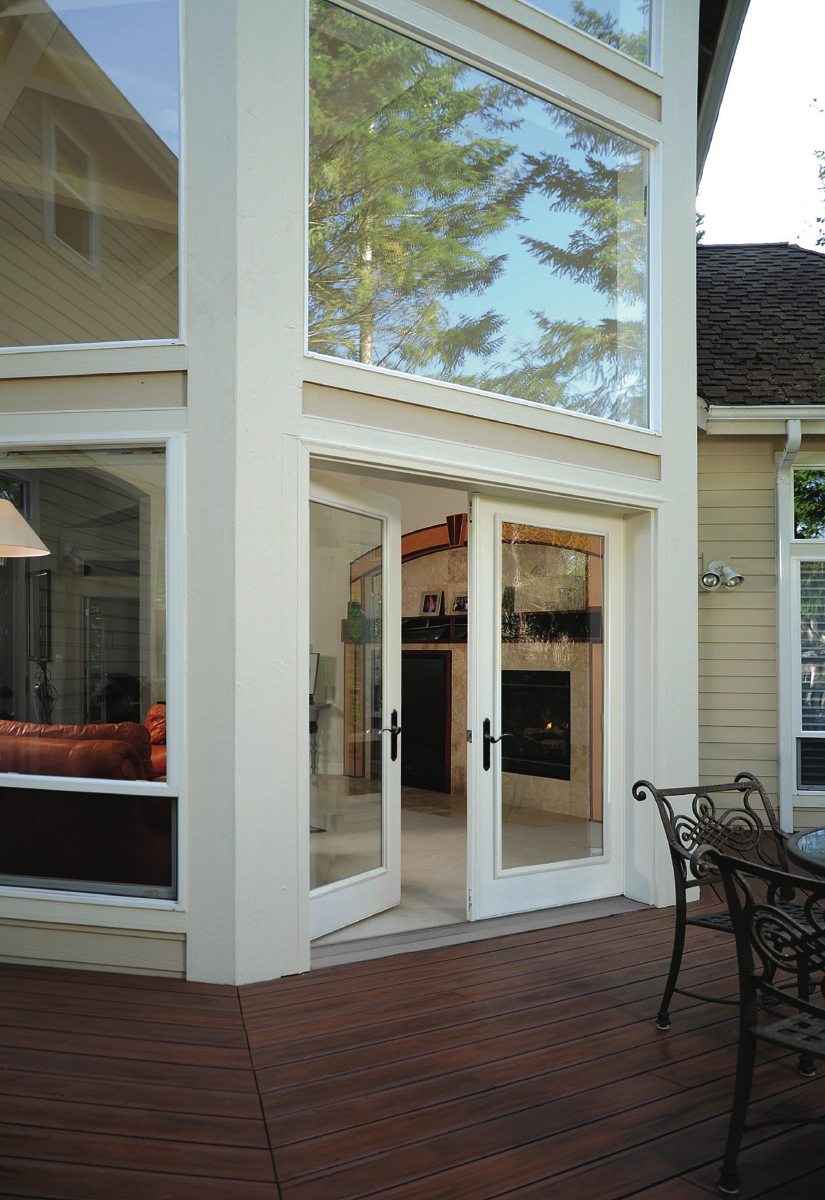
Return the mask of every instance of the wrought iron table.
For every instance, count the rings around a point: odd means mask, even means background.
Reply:
[[[825,876],[825,828],[797,832],[789,837],[786,848],[788,857],[796,864],[817,875]]]

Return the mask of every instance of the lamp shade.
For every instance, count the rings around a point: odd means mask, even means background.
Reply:
[[[30,557],[48,555],[50,551],[11,502],[6,499],[0,499],[0,557]]]

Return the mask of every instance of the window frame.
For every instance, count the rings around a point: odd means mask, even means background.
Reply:
[[[21,885],[0,881],[0,896],[60,898],[64,900],[85,899],[102,903],[171,908],[183,908],[185,799],[184,771],[184,519],[185,433],[181,430],[156,430],[143,432],[133,429],[117,434],[91,436],[67,431],[59,438],[52,434],[17,436],[0,433],[0,450],[43,452],[103,450],[130,446],[165,448],[166,568],[166,693],[169,716],[167,727],[168,768],[166,782],[94,779],[0,773],[0,786],[67,794],[82,793],[89,794],[165,798],[175,802],[175,823],[173,829],[173,878],[177,898],[158,899],[124,891],[117,885],[101,884],[101,890],[89,890],[89,881],[65,881],[59,889],[42,882]]]

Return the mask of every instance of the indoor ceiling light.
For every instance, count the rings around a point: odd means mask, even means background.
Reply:
[[[0,557],[30,557],[47,555],[51,553],[38,536],[15,507],[12,502],[6,499],[0,499]]]

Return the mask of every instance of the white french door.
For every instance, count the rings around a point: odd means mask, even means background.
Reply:
[[[400,503],[392,498],[325,477],[311,477],[310,536],[310,813],[311,937],[316,938],[400,903],[400,670],[401,590]]]
[[[468,846],[468,917],[477,919],[615,895],[623,892],[622,699],[622,520],[475,495],[472,500],[470,574],[470,668],[468,722],[469,841]]]

